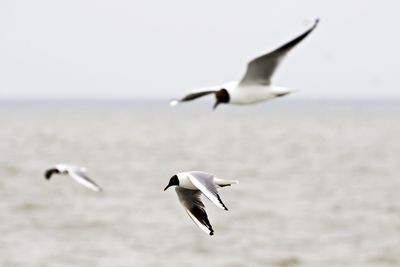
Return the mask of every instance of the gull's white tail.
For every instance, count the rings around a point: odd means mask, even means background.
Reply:
[[[230,186],[232,184],[237,184],[240,182],[237,180],[228,180],[216,178],[214,180],[215,184],[216,184],[222,187],[225,186]]]

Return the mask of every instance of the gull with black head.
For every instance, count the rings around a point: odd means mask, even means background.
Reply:
[[[99,192],[103,189],[99,186],[86,175],[86,168],[82,167],[75,166],[63,164],[58,164],[46,170],[45,174],[45,178],[48,180],[55,174],[65,175],[69,175],[71,177],[76,181],[86,187],[94,191]]]
[[[273,85],[271,81],[272,77],[280,63],[289,51],[297,45],[311,33],[316,27],[319,21],[317,18],[312,27],[297,37],[276,49],[266,54],[254,59],[248,63],[246,72],[243,78],[239,81],[228,82],[219,86],[208,87],[196,90],[179,99],[171,101],[169,105],[174,106],[178,104],[178,103],[190,101],[207,95],[214,94],[216,101],[213,107],[215,109],[220,103],[240,105],[252,104],[284,96],[296,91],[291,89]]]
[[[201,230],[210,235],[214,235],[214,231],[210,223],[203,203],[201,200],[201,194],[203,194],[212,202],[221,209],[228,210],[222,201],[217,191],[217,188],[231,185],[232,184],[238,184],[238,180],[227,180],[218,178],[214,175],[206,172],[198,171],[191,171],[185,172],[178,173],[171,177],[168,184],[165,188],[164,191],[172,186],[176,186],[175,190],[182,205],[189,216]]]

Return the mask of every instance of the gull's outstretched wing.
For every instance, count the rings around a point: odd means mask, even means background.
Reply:
[[[175,189],[181,204],[182,204],[190,218],[194,221],[197,226],[206,233],[213,236],[214,231],[208,219],[208,217],[204,208],[204,204],[202,202],[200,198],[201,192],[197,190],[191,190],[180,187],[176,187]]]
[[[68,171],[69,175],[79,183],[92,190],[98,192],[102,191],[101,187],[99,186],[93,181],[82,171],[78,169],[73,169]]]
[[[203,172],[197,171],[193,171],[188,174],[188,176],[190,180],[193,184],[195,186],[211,201],[216,205],[222,209],[227,210],[228,210],[226,206],[223,203],[219,195],[218,194],[216,187],[214,183],[214,176],[211,174]]]
[[[289,51],[293,48],[299,43],[315,29],[320,19],[317,19],[312,27],[308,30],[296,38],[280,47],[269,53],[254,59],[248,63],[247,69],[246,73],[240,82],[241,85],[252,84],[264,84],[266,85],[271,83],[271,78],[282,60]]]
[[[211,87],[210,87],[198,89],[194,91],[190,92],[186,95],[180,99],[176,99],[171,101],[169,105],[174,106],[180,103],[181,102],[185,102],[193,100],[201,97],[204,96],[215,93],[222,88],[215,86]]]

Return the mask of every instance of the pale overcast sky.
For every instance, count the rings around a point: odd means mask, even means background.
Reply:
[[[310,0],[249,0],[243,1],[221,0],[186,1],[182,0],[156,1],[112,0],[71,0],[67,1],[39,0],[33,1],[1,0],[0,7],[0,98],[149,98],[158,97],[171,98],[179,96],[194,88],[218,84],[232,80],[240,79],[249,60],[266,52],[300,34],[310,26],[316,17],[322,19],[319,27],[302,43],[291,52],[280,67],[274,80],[279,85],[299,89],[296,98],[400,98],[400,65],[399,61],[400,37],[400,0],[369,1],[365,0],[340,0],[332,1]]]

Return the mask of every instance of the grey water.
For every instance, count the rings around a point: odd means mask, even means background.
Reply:
[[[123,267],[134,266],[275,266],[279,267],[302,266],[323,267],[338,266],[400,266],[400,101],[284,101],[279,100],[248,107],[233,107],[221,106],[215,111],[211,110],[211,103],[189,104],[171,108],[164,102],[29,102],[0,102],[0,266],[60,267],[73,266]],[[240,180],[240,184],[221,189],[219,194],[230,211],[224,211],[203,199],[216,235],[208,237],[192,222],[180,205],[173,189],[162,191],[173,173],[187,170],[202,170],[214,173],[223,178]],[[44,169],[55,163],[68,163],[87,166],[89,176],[106,190],[99,194],[86,189],[67,177],[55,177],[48,181],[43,178]]]

